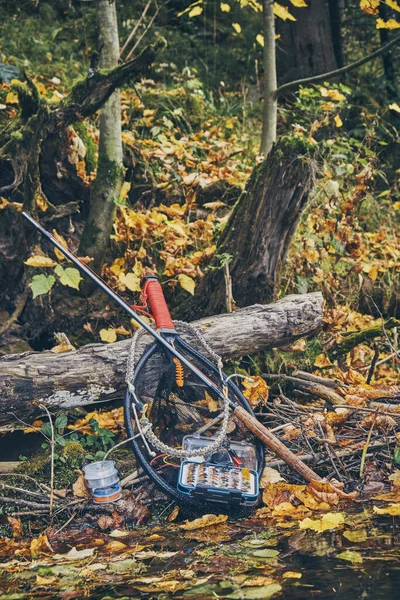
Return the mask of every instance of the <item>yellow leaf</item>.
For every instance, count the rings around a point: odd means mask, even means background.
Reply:
[[[317,532],[321,532],[334,529],[344,524],[344,518],[342,513],[326,513],[321,519],[313,520],[307,517],[299,523],[300,529],[310,529]]]
[[[367,533],[365,529],[358,529],[354,530],[345,531],[342,536],[344,537],[350,541],[356,543],[358,543],[366,541],[367,537]]]
[[[232,26],[238,34],[241,32],[241,25],[238,23],[232,23]]]
[[[131,272],[127,274],[126,274],[122,272],[119,275],[119,281],[127,288],[131,291],[136,292],[140,292],[141,290],[141,286],[140,284],[141,280],[138,276]]]
[[[335,115],[334,120],[336,127],[339,128],[343,125],[343,123],[339,115]]]
[[[321,105],[321,109],[325,111],[329,111],[333,109],[334,108],[334,104],[332,102],[328,102]]]
[[[400,12],[400,5],[394,0],[385,0],[386,5],[387,5],[393,9],[399,12]]]
[[[187,531],[195,530],[200,529],[206,527],[213,526],[217,524],[225,523],[228,519],[228,515],[222,515],[206,514],[201,517],[190,522],[188,521],[183,525],[181,525],[181,528]]]
[[[57,263],[50,258],[46,256],[40,255],[30,256],[27,260],[23,263],[29,266],[40,267],[52,267],[56,266]]]
[[[400,113],[400,107],[397,103],[393,103],[389,105],[389,109],[392,110],[396,111],[396,112]]]
[[[102,328],[99,333],[101,340],[104,342],[111,343],[115,342],[117,340],[117,336],[116,331],[114,328],[107,328],[109,329]]]
[[[39,554],[52,552],[52,549],[45,533],[43,533],[37,538],[32,539],[30,546],[30,550],[33,557]]]
[[[347,550],[345,551],[340,553],[336,555],[336,558],[339,558],[343,560],[346,560],[354,564],[358,563],[362,563],[363,561],[361,554],[357,552],[351,550]]]
[[[183,289],[187,291],[191,294],[194,295],[195,285],[195,281],[190,277],[184,274],[179,274],[178,276],[178,280],[180,285]]]
[[[324,354],[322,353],[317,356],[314,362],[314,366],[318,367],[319,368],[325,368],[331,366],[332,366],[332,364],[328,357]]]
[[[119,541],[115,540],[113,540],[107,544],[103,549],[106,552],[111,554],[118,553],[127,549],[127,546],[123,543]]]
[[[321,94],[323,97],[327,97],[332,100],[337,101],[341,101],[346,99],[346,97],[336,89],[328,90],[324,89],[326,88],[321,88]]]
[[[36,578],[36,585],[40,586],[42,585],[44,586],[49,585],[55,582],[57,578],[58,577],[54,576],[43,577],[39,575],[37,575]]]
[[[283,6],[276,2],[274,2],[274,15],[280,18],[285,21],[287,20],[296,21],[296,18],[292,15],[290,13],[288,8]]]
[[[203,7],[199,5],[197,5],[190,10],[188,15],[189,17],[190,18],[201,15],[203,11]]]
[[[9,92],[6,97],[6,104],[18,104],[18,98],[17,94],[13,92]]]
[[[304,7],[308,7],[308,5],[303,1],[305,0],[290,0],[293,5],[294,6],[299,8]]]
[[[284,579],[289,578],[295,579],[299,579],[302,577],[302,573],[299,572],[287,571],[288,572],[284,572],[282,576]]]
[[[376,507],[376,506],[373,507],[374,513],[381,515],[400,516],[400,504],[396,503],[383,508]]]
[[[221,11],[226,12],[230,12],[231,8],[229,4],[222,2],[221,1],[220,6]]]
[[[361,10],[367,14],[377,15],[378,13],[378,9],[380,1],[381,0],[360,0],[360,6]]]
[[[262,34],[258,34],[256,37],[256,41],[263,47],[264,47],[264,36]]]
[[[368,275],[372,281],[375,281],[377,279],[379,270],[377,265],[373,265],[370,269],[368,273]]]
[[[376,21],[376,28],[379,29],[385,29],[392,30],[400,28],[400,22],[399,22],[394,19],[389,19],[387,22],[383,21],[383,19],[379,18]]]

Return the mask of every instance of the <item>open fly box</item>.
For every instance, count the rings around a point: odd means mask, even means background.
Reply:
[[[181,464],[178,481],[178,488],[181,493],[208,501],[229,504],[251,506],[257,503],[259,490],[258,474],[256,470],[256,457],[254,445],[243,442],[230,442],[216,453],[200,457],[190,457]],[[214,442],[215,438],[209,438],[198,436],[186,436],[183,440],[183,448],[188,451],[207,446]]]

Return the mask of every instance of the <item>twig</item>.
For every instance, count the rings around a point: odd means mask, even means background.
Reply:
[[[158,6],[156,10],[148,25],[133,47],[126,57],[126,61],[128,61],[131,57],[143,38],[149,30],[158,14],[160,9]]]
[[[276,99],[284,90],[304,84],[316,83],[317,82],[327,80],[347,72],[364,64],[388,51],[400,42],[400,36],[398,36],[379,49],[357,61],[338,69],[318,75],[292,81],[284,84],[277,88],[273,95]]]
[[[322,442],[328,455],[330,461],[339,480],[340,481],[342,481],[342,478],[333,459],[331,451],[330,444],[327,443],[327,440],[323,440]],[[318,422],[317,425],[321,433],[322,437],[324,437],[324,434],[322,426],[320,422]]]
[[[380,347],[376,346],[375,347],[374,355],[368,372],[366,383],[369,385],[372,379],[376,365],[379,355],[379,348]]]
[[[2,483],[1,485],[0,483],[0,489],[7,489],[15,492],[24,494],[36,497],[43,498],[43,497],[48,498],[47,495],[29,490],[27,490],[17,487]],[[48,503],[48,500],[45,502]]]
[[[21,478],[26,479],[33,482],[34,483],[40,488],[45,490],[50,493],[51,489],[51,488],[43,483],[37,481],[37,480],[30,476],[25,474],[19,473],[0,473],[0,477],[9,477],[11,476],[15,478]],[[54,495],[60,499],[64,500],[64,497],[55,490],[53,491]]]
[[[331,389],[320,383],[313,382],[298,378],[281,374],[261,374],[266,379],[280,379],[284,381],[289,381],[295,383],[297,387],[304,388],[304,389],[325,400],[329,403],[333,405],[341,404],[344,398]]]
[[[375,425],[376,419],[376,415],[370,427],[370,428],[367,439],[364,446],[362,454],[360,468],[359,475],[360,479],[363,475],[366,457],[372,434]]]
[[[54,488],[54,460],[55,440],[55,436],[54,427],[51,415],[48,409],[45,405],[41,405],[47,413],[49,419],[51,430],[51,438],[50,442],[51,454],[51,464],[50,487],[50,515],[52,518],[53,512]]]
[[[17,505],[26,506],[28,506],[32,508],[42,509],[45,507],[43,503],[39,503],[26,500],[22,499],[18,499],[7,497],[0,496],[0,502],[5,503],[9,503]]]
[[[398,357],[398,352],[396,351],[397,352],[393,352],[388,356],[376,362],[375,367],[379,366],[384,363],[387,362],[393,358]],[[371,362],[371,365],[368,365],[360,368],[359,370],[362,371],[366,371],[371,368],[372,364]]]
[[[351,387],[338,380],[334,380],[326,378],[313,374],[308,373],[300,370],[297,370],[292,373],[292,377],[296,377],[316,383],[320,383],[326,387],[331,388],[335,390],[340,388],[344,389],[348,389]]]
[[[119,58],[121,59],[124,52],[131,41],[135,35],[147,12],[151,4],[152,0],[149,0],[146,5],[140,17],[129,35],[127,39],[120,52],[120,54]]]
[[[0,337],[6,333],[17,319],[18,319],[22,312],[25,306],[29,293],[29,288],[27,287],[21,294],[17,299],[15,308],[13,312],[9,318],[0,326]]]
[[[70,518],[55,532],[55,536],[56,535],[59,533],[66,527],[71,523],[78,513],[76,512],[74,512]]]
[[[233,312],[233,303],[234,305],[232,290],[232,279],[230,275],[229,266],[226,262],[224,265],[224,270],[225,292],[225,297],[226,309],[228,313]]]

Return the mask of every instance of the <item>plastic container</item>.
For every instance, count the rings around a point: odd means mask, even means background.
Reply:
[[[188,452],[188,459],[181,463],[178,481],[178,490],[182,493],[206,501],[233,505],[252,506],[258,502],[259,484],[257,468],[256,448],[251,444],[244,442],[229,441],[216,452],[199,457],[195,456],[190,457],[190,451],[206,447],[214,442],[216,438],[191,435],[183,437],[183,449]]]
[[[118,473],[114,461],[108,460],[110,461],[99,461],[91,463],[83,467],[84,477],[87,485],[90,490],[94,503],[104,503],[117,501],[121,498],[122,494]]]

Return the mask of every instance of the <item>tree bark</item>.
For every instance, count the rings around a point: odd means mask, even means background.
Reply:
[[[290,12],[296,18],[295,22],[289,20],[285,21],[277,20],[277,32],[280,36],[277,42],[277,68],[280,84],[296,79],[307,77],[335,69],[338,67],[333,44],[328,5],[326,0],[308,0],[308,8],[296,8],[290,5]]]
[[[124,177],[122,142],[120,91],[116,89],[100,111],[100,125],[99,154],[96,181],[93,187],[89,213],[81,239],[79,252],[83,255],[88,255],[93,258],[93,267],[97,269],[101,268],[105,252],[108,246],[116,209],[115,199],[119,197]],[[109,69],[117,66],[119,57],[119,42],[117,18],[115,1],[105,0],[97,0],[97,7],[101,48],[100,61],[100,68]]]
[[[228,259],[234,302],[241,307],[250,305],[255,302],[264,303],[274,299],[278,290],[280,273],[283,266],[290,243],[302,211],[306,204],[308,191],[313,178],[313,162],[309,154],[310,149],[307,143],[296,137],[289,137],[278,141],[267,158],[254,169],[245,191],[241,196],[220,238],[214,258],[209,269],[197,288],[192,302],[186,302],[184,306],[180,306],[176,313],[188,320],[201,316],[225,312],[225,290],[223,265]]]
[[[49,352],[30,352],[19,355],[8,355],[0,358],[0,422],[5,423],[13,420],[13,413],[27,420],[37,411],[37,405],[43,403],[52,408],[68,408],[112,400],[124,395],[126,363],[131,340],[125,340],[112,344],[95,344],[86,346],[75,352],[56,354]],[[301,337],[314,335],[322,325],[322,311],[323,299],[320,293],[289,296],[271,305],[256,305],[227,314],[204,319],[193,323],[199,330],[210,345],[224,360],[233,359],[262,350],[286,345]],[[138,347],[139,353],[150,340],[150,336],[144,336]],[[196,346],[196,339],[189,339],[190,343]]]
[[[394,100],[398,98],[398,90],[393,62],[392,52],[387,52],[382,56],[385,78],[385,84],[387,95],[389,100]],[[386,21],[394,17],[393,13],[384,2],[380,2],[379,7],[379,17]],[[389,30],[383,28],[379,30],[381,46],[385,46],[390,40]]]
[[[274,0],[263,0],[263,28],[264,38],[263,67],[264,73],[263,77],[264,85],[263,122],[260,153],[267,156],[276,140],[277,126],[277,99],[275,94],[277,87],[276,60],[275,26],[274,5]]]
[[[342,31],[342,21],[345,8],[345,4],[344,0],[328,0],[330,20],[330,26],[333,48],[337,65],[340,68],[344,66],[345,62]]]

